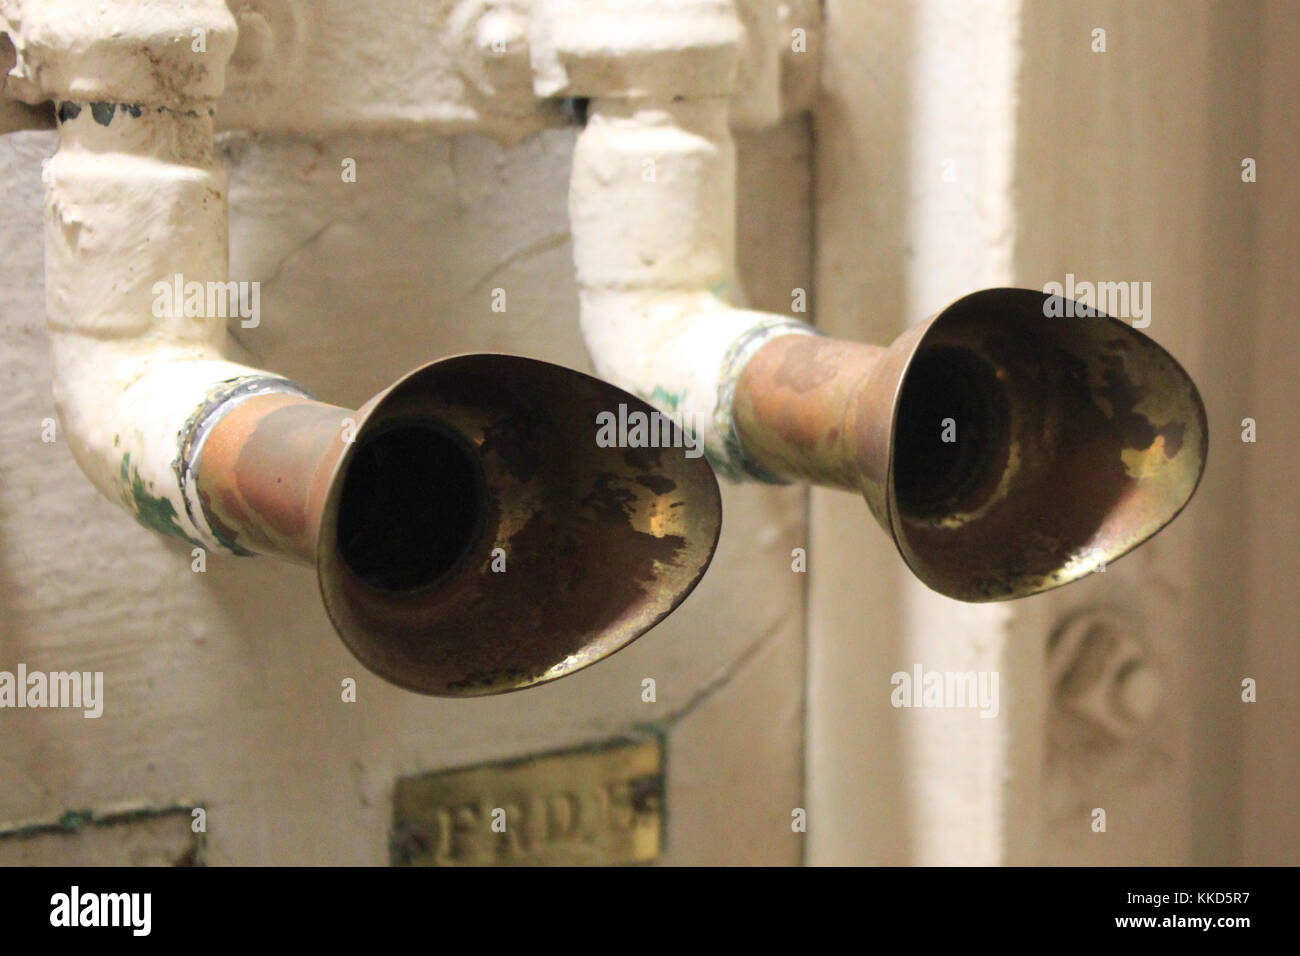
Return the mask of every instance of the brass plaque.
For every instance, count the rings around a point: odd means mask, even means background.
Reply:
[[[604,865],[646,863],[659,857],[662,837],[664,784],[662,740],[619,740],[591,747],[534,756],[506,762],[434,772],[398,779],[395,791],[391,857],[393,865],[472,866],[517,865]]]

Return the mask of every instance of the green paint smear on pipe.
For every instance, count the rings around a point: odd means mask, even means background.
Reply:
[[[686,392],[670,392],[657,384],[648,399],[649,403],[661,409],[665,408],[672,412],[677,412]]]
[[[139,475],[138,468],[131,467],[129,451],[122,459],[120,477],[124,488],[129,494],[125,500],[133,510],[138,521],[146,527],[159,533],[185,540],[202,548],[202,543],[187,535],[179,525],[177,511],[168,499],[150,494]]]

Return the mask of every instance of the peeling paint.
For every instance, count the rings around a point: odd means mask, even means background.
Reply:
[[[177,521],[178,515],[171,501],[166,498],[151,494],[141,477],[138,469],[132,466],[129,452],[122,459],[120,473],[123,488],[127,495],[128,506],[133,510],[138,521],[147,528],[166,535],[182,539],[201,547],[203,543],[186,534]]]
[[[109,126],[113,118],[116,107],[115,103],[93,102],[90,105],[92,116],[95,122],[103,126]]]

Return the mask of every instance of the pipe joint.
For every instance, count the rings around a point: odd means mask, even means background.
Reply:
[[[744,34],[732,0],[544,0],[534,0],[530,43],[535,93],[539,96],[598,96],[665,99],[728,96],[736,90]]]
[[[74,458],[99,490],[151,529],[205,547],[239,552],[207,519],[185,488],[204,435],[195,425],[210,421],[214,404],[228,405],[231,390],[256,381],[258,389],[303,394],[299,385],[225,359],[226,325],[245,290],[228,280],[226,178],[214,158],[209,110],[69,101],[60,105],[60,145],[42,169],[46,193],[46,304],[51,337],[55,407]]]
[[[992,289],[966,296],[884,348],[814,337],[814,330],[789,318],[735,308],[735,155],[727,120],[729,104],[713,88],[666,99],[658,89],[637,95],[614,75],[602,86],[583,86],[595,99],[574,153],[569,210],[584,339],[600,374],[698,429],[717,471],[734,480],[805,481],[859,491],[919,579],[942,594],[968,601],[1004,600],[1067,584],[1135,547],[1173,518],[1193,493],[1205,461],[1205,413],[1187,374],[1157,345],[1114,319],[1085,310],[1086,320],[1067,325],[1051,319],[1046,295],[1028,290]]]
[[[592,103],[588,123],[575,146],[570,196],[570,218],[583,333],[598,373],[638,395],[698,434],[715,469],[733,480],[781,481],[781,477],[746,452],[732,412],[740,371],[765,343],[780,336],[817,334],[811,327],[790,317],[734,308],[734,148],[727,122],[726,100],[678,101],[600,99]]]
[[[8,0],[0,11],[0,32],[9,34],[17,60],[7,87],[8,94],[31,104],[47,100],[108,104],[120,103],[186,109],[215,102],[225,85],[225,68],[237,41],[237,26],[225,0],[172,0],[144,3],[133,0],[61,0],[57,4],[38,0]]]

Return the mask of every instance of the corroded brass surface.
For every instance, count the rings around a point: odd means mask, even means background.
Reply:
[[[397,780],[390,854],[395,865],[448,866],[625,864],[650,862],[659,856],[662,838],[664,789],[662,744],[658,739],[642,741],[617,741],[600,747],[534,756],[522,760],[437,772]]]
[[[624,406],[650,415],[655,410],[633,396],[592,377],[556,365],[515,356],[480,354],[448,358],[417,369],[354,412],[292,396],[255,396],[232,409],[213,429],[199,463],[199,491],[208,519],[223,537],[245,550],[315,561],[324,604],[343,641],[368,668],[396,685],[429,695],[472,696],[515,690],[563,676],[613,653],[653,627],[687,597],[711,561],[721,522],[721,498],[710,466],[681,447],[605,448],[597,444],[597,415]]]
[[[1151,339],[1110,316],[1056,318],[1045,315],[1046,293],[1020,289],[989,289],[964,297],[927,321],[911,327],[886,349],[802,336],[775,339],[747,365],[737,392],[736,415],[743,446],[761,465],[787,477],[859,489],[910,567],[925,584],[947,596],[975,602],[1017,598],[1066,584],[1101,568],[1144,542],[1171,521],[1191,498],[1204,467],[1207,447],[1206,413],[1196,387],[1175,360]]]

